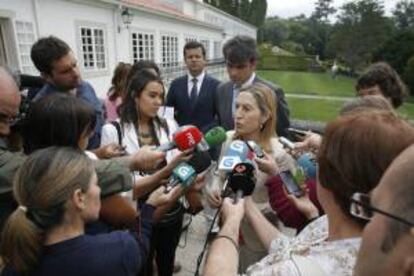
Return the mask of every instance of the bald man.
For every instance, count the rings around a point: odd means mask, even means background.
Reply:
[[[10,134],[10,126],[14,121],[18,113],[21,99],[18,88],[15,81],[11,76],[4,68],[0,68],[0,130],[0,139],[5,137]]]
[[[379,185],[371,192],[370,200],[367,207],[361,209],[368,209],[372,214],[370,221],[364,228],[361,247],[355,269],[355,276],[382,275],[414,275],[414,247],[408,246],[413,244],[414,236],[413,230],[414,224],[414,172],[413,168],[414,160],[414,145],[407,149],[398,157],[394,161],[383,176]],[[391,270],[393,274],[388,274]]]

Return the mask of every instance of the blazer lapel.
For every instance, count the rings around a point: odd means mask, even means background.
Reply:
[[[226,119],[225,117],[225,121],[227,121],[230,125],[232,129],[233,127],[233,117],[232,110],[233,90],[233,83],[231,82],[229,82],[227,87],[225,87],[224,95],[219,95],[223,97],[223,107],[225,108],[224,112]]]

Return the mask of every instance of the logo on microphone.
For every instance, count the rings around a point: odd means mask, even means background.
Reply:
[[[233,141],[230,145],[230,149],[234,150],[242,154],[243,154],[245,150],[245,146],[244,142],[239,140],[237,140]]]
[[[190,167],[184,166],[182,166],[177,169],[177,173],[182,177],[185,178],[189,175],[190,175],[192,171]]]
[[[238,156],[226,156],[225,158],[224,156],[219,165],[219,169],[222,170],[231,170],[235,167],[234,166],[242,162],[241,158]]]
[[[242,173],[246,172],[247,169],[245,165],[243,164],[239,164],[235,166],[234,171],[237,173]]]
[[[196,143],[195,139],[192,134],[188,132],[188,133],[185,134],[187,138],[188,144],[191,146],[195,145]]]

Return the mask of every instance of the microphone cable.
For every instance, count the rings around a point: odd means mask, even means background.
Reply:
[[[208,231],[203,247],[201,252],[198,258],[197,259],[197,265],[196,270],[194,274],[195,276],[199,276],[199,270],[207,247],[208,241],[209,241],[208,236],[211,232],[213,228],[221,208],[221,203],[219,207],[218,207]]]
[[[197,259],[197,263],[196,270],[194,274],[194,276],[199,276],[199,270],[204,257],[204,256],[207,246],[209,240],[208,238],[208,234],[210,234],[213,228],[221,209],[222,205],[223,204],[220,204],[214,216],[208,231],[207,234],[202,250],[198,258]],[[226,192],[227,188],[228,181],[227,179],[223,186],[222,193],[222,197],[226,196],[227,190]]]

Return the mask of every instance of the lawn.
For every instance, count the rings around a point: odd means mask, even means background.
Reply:
[[[263,77],[263,78],[279,85],[283,88],[286,93],[307,94],[313,95],[347,97],[353,97],[355,94],[355,79],[342,76],[338,76],[335,80],[327,73],[296,72],[284,71],[258,71],[259,76]]]
[[[289,93],[325,96],[346,97],[355,97],[354,91],[355,79],[340,76],[333,80],[330,75],[325,73],[296,72],[278,71],[259,71],[258,73],[261,77],[281,86],[287,95],[287,100],[291,113],[291,118],[304,120],[319,121],[325,122],[331,120],[337,116],[341,107],[345,101],[322,99],[302,99],[289,97]],[[396,110],[407,119],[414,120],[414,97],[410,97],[403,106]]]

